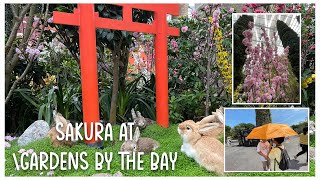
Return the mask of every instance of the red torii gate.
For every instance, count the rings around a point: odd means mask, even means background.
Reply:
[[[97,67],[96,50],[96,28],[102,28],[155,34],[155,50],[156,72],[156,120],[159,125],[167,128],[169,125],[169,120],[168,116],[169,112],[168,107],[168,68],[167,45],[167,36],[179,36],[180,30],[177,28],[169,27],[167,23],[166,16],[168,14],[179,16],[179,4],[114,4],[123,7],[123,20],[118,20],[106,18],[100,18],[97,12],[94,12],[94,4],[78,4],[78,8],[74,8],[74,13],[68,13],[53,11],[53,22],[59,24],[79,26],[80,61],[83,109],[83,121],[87,123],[94,122],[99,122],[99,107]],[[132,8],[145,10],[154,12],[154,20],[152,24],[147,24],[135,22],[132,22]],[[89,145],[95,145],[97,142],[93,139],[87,139],[86,142]]]

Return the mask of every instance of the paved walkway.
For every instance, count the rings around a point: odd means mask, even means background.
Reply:
[[[263,171],[262,164],[256,151],[256,147],[248,147],[238,146],[238,142],[237,141],[233,141],[231,145],[231,146],[226,145],[225,150],[225,170],[228,171]],[[306,162],[306,154],[304,154],[298,157],[296,161],[293,157],[296,154],[301,151],[301,147],[299,145],[299,138],[297,137],[290,137],[290,139],[289,140],[285,140],[284,144],[291,159],[291,166],[289,170],[290,171],[308,171],[308,166]]]

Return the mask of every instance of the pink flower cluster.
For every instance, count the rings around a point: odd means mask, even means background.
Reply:
[[[171,42],[170,43],[172,48],[174,52],[177,52],[178,50],[178,44],[175,39],[171,39]]]
[[[9,136],[5,136],[5,148],[10,148],[11,146],[12,145],[8,142],[10,142],[16,139],[16,138],[17,137],[13,136],[7,135]]]
[[[258,4],[246,4],[245,7],[242,8],[242,11],[245,12],[249,12],[249,9],[251,9],[251,12],[258,13],[266,13],[266,11],[262,8],[264,7],[262,7]]]
[[[277,102],[281,100],[285,99],[285,93],[284,89],[289,86],[288,81],[288,53],[289,47],[286,47],[282,56],[278,56],[277,47],[276,42],[278,37],[275,32],[272,37],[268,37],[266,31],[262,27],[262,41],[259,45],[254,46],[252,42],[253,33],[252,32],[253,26],[253,22],[249,22],[248,26],[249,28],[243,32],[244,37],[243,44],[247,47],[246,50],[247,58],[244,66],[244,70],[245,78],[243,87],[245,94],[248,103],[264,103]]]
[[[182,32],[184,33],[188,31],[188,26],[183,26],[181,29]]]
[[[219,6],[218,6],[213,13],[212,20],[213,26],[214,24],[214,28],[218,28],[219,26],[219,17],[221,13],[220,8]]]

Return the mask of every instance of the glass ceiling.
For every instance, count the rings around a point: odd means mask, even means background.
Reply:
[[[261,34],[262,32],[261,27],[264,27],[267,33],[267,35],[272,36],[273,32],[276,32],[276,36],[278,34],[277,31],[276,24],[277,20],[280,20],[284,22],[299,35],[297,36],[300,37],[300,32],[301,26],[297,19],[300,21],[300,14],[295,13],[289,14],[280,14],[282,13],[276,14],[262,14],[258,13],[256,14],[247,14],[254,17],[253,39],[253,44],[256,45],[256,44],[261,42]],[[278,48],[278,53],[280,56],[283,52],[284,48],[282,45],[280,38],[278,38],[277,43],[276,41]],[[240,17],[240,16],[244,14],[238,13],[233,13],[233,23],[235,23]]]

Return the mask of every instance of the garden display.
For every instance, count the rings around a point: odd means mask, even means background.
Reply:
[[[264,124],[270,123],[271,112],[263,111],[263,107],[291,108],[295,109],[302,106],[308,109],[308,118],[310,122],[310,150],[314,151],[316,130],[315,105],[315,3],[293,4],[221,4],[217,3],[185,4],[122,4],[118,3],[102,4],[14,4],[6,3],[5,8],[5,49],[4,53],[5,61],[4,85],[5,97],[5,120],[4,175],[17,177],[24,176],[61,176],[65,177],[78,176],[110,177],[123,176],[283,176],[315,176],[316,168],[315,159],[310,158],[309,164],[300,166],[310,171],[288,172],[225,172],[225,144],[232,145],[237,138],[242,138],[245,143],[254,144],[252,139],[245,139],[244,133]],[[255,116],[255,124],[241,124],[230,128],[225,121],[227,109],[239,106],[243,108],[256,107]],[[291,128],[298,132],[305,123],[301,123]],[[272,26],[265,25],[271,22]]]
[[[234,76],[240,76],[240,77],[235,77],[235,81],[241,81],[242,83],[237,82],[234,87],[237,95],[235,99],[249,103],[299,103],[300,91],[299,85],[300,81],[299,74],[300,70],[299,61],[299,47],[299,38],[297,33],[280,20],[275,21],[275,19],[284,18],[287,23],[290,16],[291,18],[290,22],[297,21],[295,18],[300,19],[300,15],[264,15],[260,14],[254,16],[254,19],[259,22],[254,23],[252,16],[250,21],[245,21],[251,17],[245,15],[240,17],[234,25],[235,29],[241,23],[247,23],[242,25],[246,28],[242,32],[242,43],[244,47],[244,54],[241,55],[246,58],[241,69],[244,72]],[[239,68],[238,61],[238,57],[234,57],[234,65]],[[275,23],[278,31],[272,28]],[[235,51],[239,51],[241,50],[235,47]],[[235,52],[235,54],[240,55],[240,52]],[[278,52],[280,47],[282,52]],[[291,44],[286,42],[290,40]],[[292,54],[295,52],[294,56],[288,54]],[[241,79],[241,74],[242,74],[243,79]],[[262,23],[264,19],[266,21]],[[234,33],[239,33],[238,31]]]

